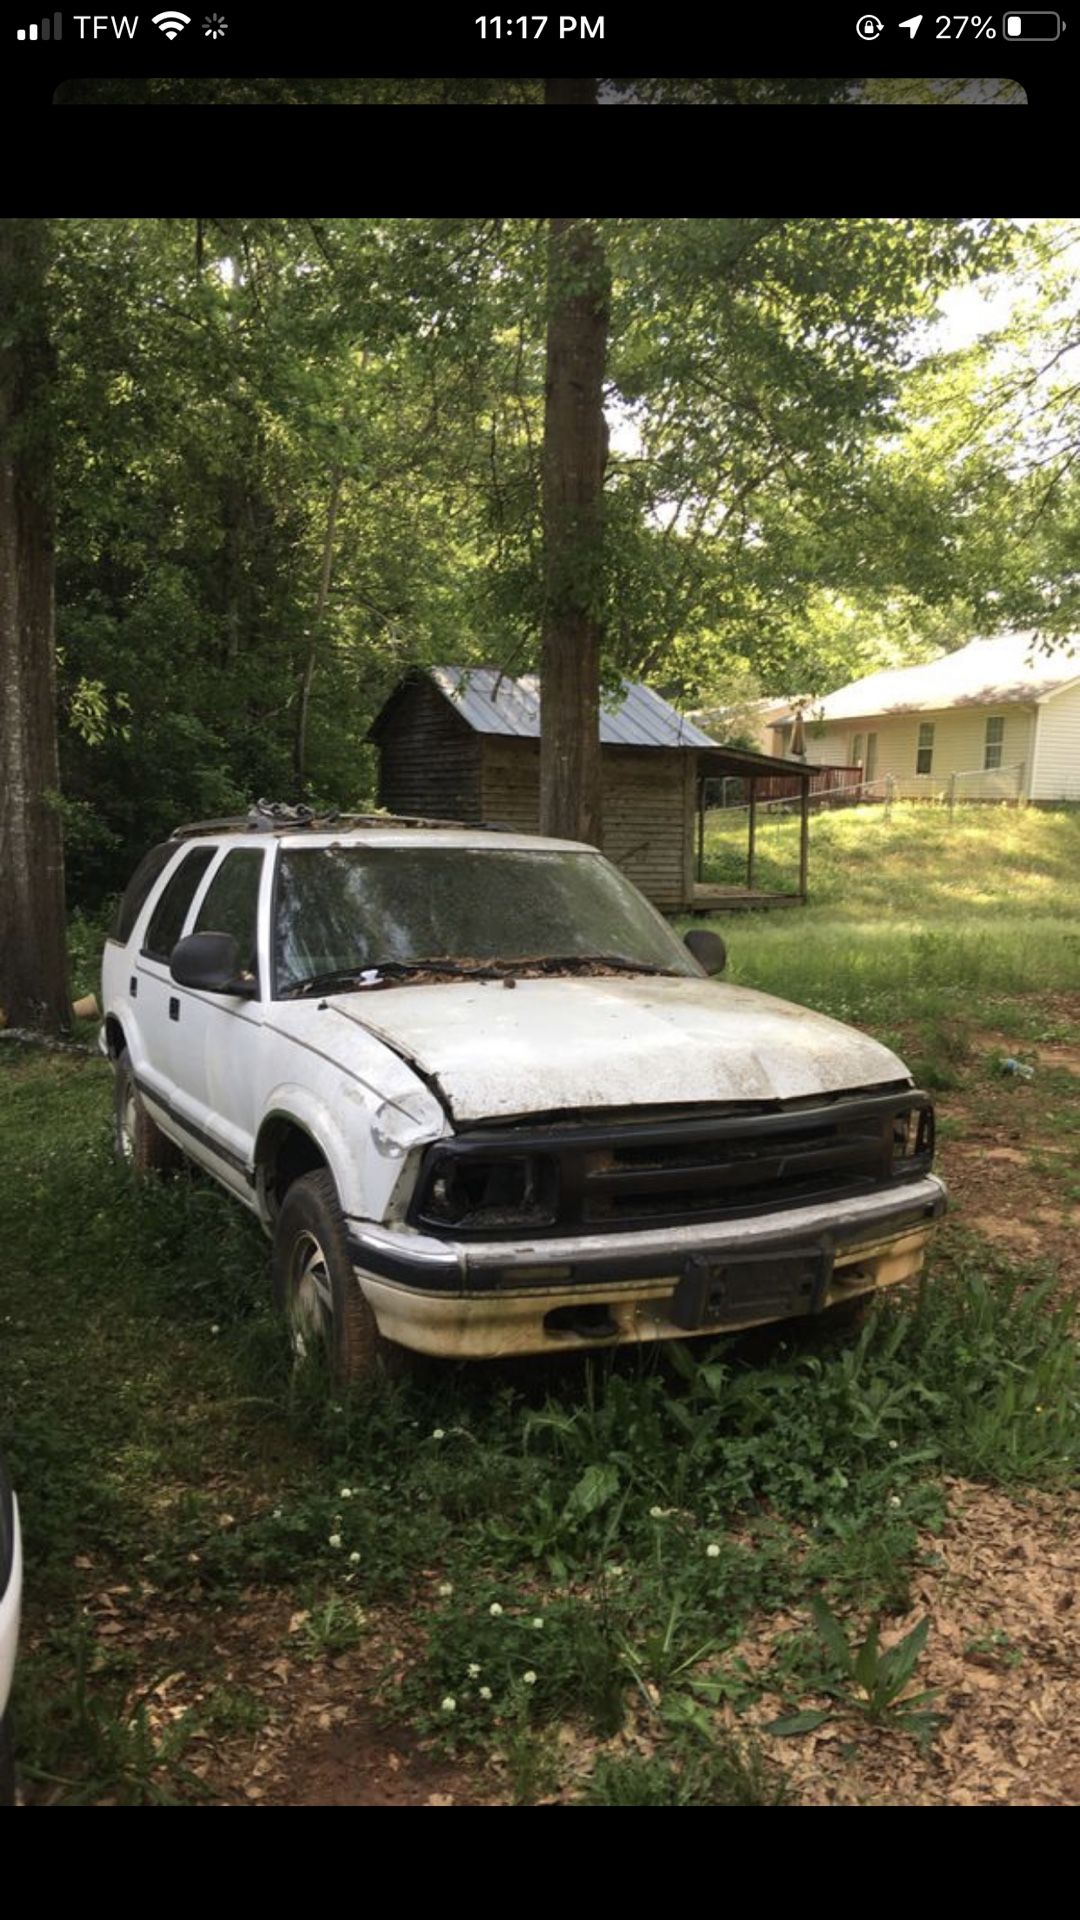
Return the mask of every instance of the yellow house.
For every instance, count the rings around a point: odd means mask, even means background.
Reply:
[[[1080,639],[1059,642],[1048,652],[1030,632],[976,640],[925,665],[881,672],[851,683],[806,710],[804,720],[807,763],[860,765],[866,782],[893,783],[892,790],[902,798],[935,798],[953,790],[960,799],[1080,800]],[[789,752],[793,715],[776,728],[781,752]]]

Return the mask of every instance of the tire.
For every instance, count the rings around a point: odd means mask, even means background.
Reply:
[[[13,1750],[9,1726],[6,1721],[0,1720],[0,1807],[16,1805],[16,1788]]]
[[[183,1156],[180,1150],[160,1129],[147,1110],[138,1092],[127,1049],[120,1053],[115,1065],[114,1098],[114,1139],[116,1155],[139,1177],[176,1168],[182,1164]]]
[[[327,1170],[319,1170],[298,1178],[288,1189],[275,1222],[272,1262],[275,1305],[285,1318],[297,1363],[323,1360],[335,1385],[346,1386],[367,1380],[386,1368],[399,1350],[380,1336],[375,1317],[357,1281],[348,1249],[346,1230],[333,1177]]]

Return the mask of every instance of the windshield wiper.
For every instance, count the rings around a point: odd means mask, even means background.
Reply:
[[[674,976],[675,970],[617,955],[593,954],[574,954],[558,956],[543,955],[473,964],[437,959],[420,959],[408,962],[394,960],[324,972],[299,980],[286,989],[288,997],[302,997],[316,992],[364,990],[420,974],[457,978],[499,980],[534,970],[540,974],[597,967],[625,973]]]
[[[602,967],[607,970],[652,975],[674,975],[676,970],[651,963],[633,960],[621,955],[595,954],[573,954],[558,956],[542,956],[535,959],[513,963],[520,967],[533,967],[553,971],[572,968]]]
[[[492,966],[468,966],[445,960],[426,959],[408,962],[388,961],[355,966],[312,975],[295,982],[286,990],[288,997],[301,997],[312,993],[336,990],[363,989],[376,986],[394,979],[404,979],[419,972],[465,978],[501,978],[503,973]]]

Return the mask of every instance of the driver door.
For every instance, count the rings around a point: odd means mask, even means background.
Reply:
[[[237,942],[240,968],[257,976],[260,996],[250,999],[186,989],[183,1013],[186,1033],[185,1086],[190,1127],[198,1133],[200,1147],[218,1177],[251,1204],[253,1191],[247,1175],[252,1162],[259,1104],[264,1016],[268,987],[260,965],[260,914],[270,873],[265,847],[225,848],[200,901],[191,932],[229,933]]]

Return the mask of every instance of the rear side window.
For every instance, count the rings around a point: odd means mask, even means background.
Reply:
[[[176,842],[166,842],[154,848],[146,854],[136,869],[119,903],[114,924],[114,937],[125,945],[130,938],[139,915],[154,885],[167,864],[175,856]]]
[[[167,962],[179,938],[197,888],[216,853],[216,848],[203,846],[189,851],[167,884],[152,914],[142,950],[147,955]]]
[[[236,849],[227,854],[212,880],[202,903],[194,931],[228,933],[237,940],[240,969],[253,973],[257,973],[257,920],[259,891],[264,857],[263,849]]]

